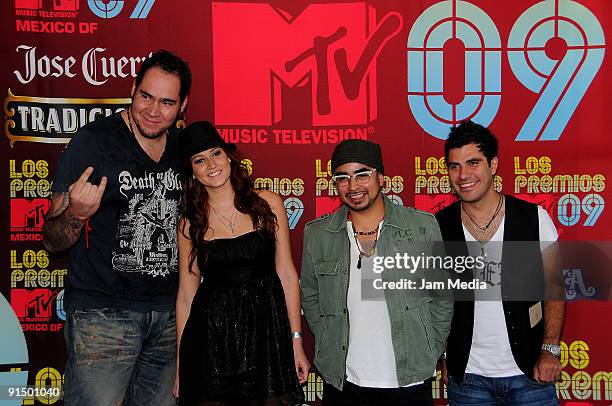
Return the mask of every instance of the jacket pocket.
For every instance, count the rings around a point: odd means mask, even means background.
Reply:
[[[322,324],[321,332],[320,332],[319,336],[315,337],[315,359],[319,360],[321,348],[325,346],[326,345],[325,341],[329,324],[327,318],[321,318]]]
[[[321,316],[336,315],[340,313],[341,303],[342,298],[341,285],[342,279],[340,269],[340,260],[336,261],[314,261],[314,274],[317,280],[319,293],[319,304],[320,312]]]
[[[418,328],[413,328],[413,333],[414,335],[412,344],[418,343],[421,352],[425,348],[429,349],[430,354],[434,352],[433,332],[431,324],[430,310],[430,303],[433,299],[428,296],[420,296],[422,297],[408,298],[404,298],[403,302],[409,329],[411,325]]]
[[[431,320],[429,314],[429,304],[426,304],[420,311],[420,316],[422,324],[425,330],[426,339],[429,347],[429,351],[433,353],[433,345],[434,347],[432,333]]]
[[[413,295],[415,296],[403,295],[401,302],[405,310],[409,310],[418,308],[427,305],[432,301],[432,297],[427,294],[427,293],[423,291],[419,291],[420,295],[419,296]]]

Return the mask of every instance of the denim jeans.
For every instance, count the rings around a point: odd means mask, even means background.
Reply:
[[[66,406],[109,406],[113,405],[136,406],[163,406],[176,404],[171,392],[175,376],[176,356],[176,321],[174,312],[151,312],[145,313],[107,308],[102,309],[81,309],[68,312],[64,332],[68,357],[65,372],[64,394]]]
[[[458,383],[449,376],[448,391],[449,406],[456,406],[470,405],[479,406],[494,406],[498,405],[511,406],[554,406],[559,405],[554,383],[538,383],[525,375],[497,378],[491,378],[473,374],[465,374],[463,383]]]

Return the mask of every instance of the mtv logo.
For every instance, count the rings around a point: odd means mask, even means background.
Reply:
[[[26,289],[11,289],[11,306],[18,318],[50,318],[53,310],[52,301],[57,296],[57,292],[54,292],[49,289],[38,288],[30,291]]]
[[[41,228],[44,222],[44,217],[48,210],[51,202],[47,199],[39,198],[30,200],[22,198],[16,198],[10,200],[10,208],[11,228],[28,227]]]
[[[43,0],[15,0],[15,8],[18,9],[31,9],[38,10],[43,8]]]
[[[53,10],[58,11],[78,11],[79,7],[79,0],[54,0],[53,9]]]
[[[292,123],[304,121],[307,125],[319,126],[334,125],[367,125],[377,117],[376,59],[386,43],[401,30],[403,19],[398,13],[390,13],[378,20],[374,9],[365,2],[311,4],[291,14],[268,3],[226,2],[212,2],[212,17],[215,119],[216,125],[271,125],[281,123],[288,115]]]
[[[415,208],[434,214],[438,211],[446,207],[452,203],[456,200],[455,196],[451,194],[445,194],[441,195],[415,195]]]

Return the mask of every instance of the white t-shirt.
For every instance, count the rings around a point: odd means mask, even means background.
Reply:
[[[502,303],[501,301],[486,300],[480,301],[476,300],[474,304],[474,322],[471,348],[467,365],[466,372],[494,378],[521,375],[523,374],[515,362],[510,346]],[[488,244],[484,245],[487,261],[487,280],[494,285],[494,289],[487,289],[487,294],[495,294],[501,298],[501,266],[502,250],[501,244]],[[548,214],[544,209],[538,206],[539,234],[542,250],[547,246],[544,242],[557,240],[558,236],[555,226]],[[503,241],[504,229],[504,218],[500,225],[490,241]],[[466,241],[476,241],[469,231],[463,226]],[[480,253],[471,253],[471,255],[480,255]],[[478,277],[483,275],[473,275]]]
[[[361,270],[357,269],[357,264],[360,252],[353,233],[352,223],[347,221],[347,231],[350,244],[350,275],[347,299],[347,305],[349,317],[349,341],[346,362],[346,379],[357,386],[377,388],[398,388],[395,358],[391,336],[391,326],[386,302],[382,300],[362,300],[361,289],[362,274],[363,270],[372,268],[374,255],[368,258],[362,258]],[[424,383],[420,381],[406,386],[411,386]],[[379,237],[382,226],[382,221],[379,225]]]

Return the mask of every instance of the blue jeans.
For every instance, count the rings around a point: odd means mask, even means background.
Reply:
[[[539,383],[524,375],[498,378],[491,378],[473,374],[465,374],[463,383],[458,383],[449,376],[448,391],[449,406],[494,406],[498,405],[513,406],[555,406],[559,404],[554,383]]]
[[[108,406],[112,405],[137,406],[175,405],[175,401],[172,395],[176,364],[176,321],[174,312],[153,312],[144,313],[108,308],[103,309],[81,309],[68,312],[64,332],[68,356],[65,372],[64,394],[66,406]]]

